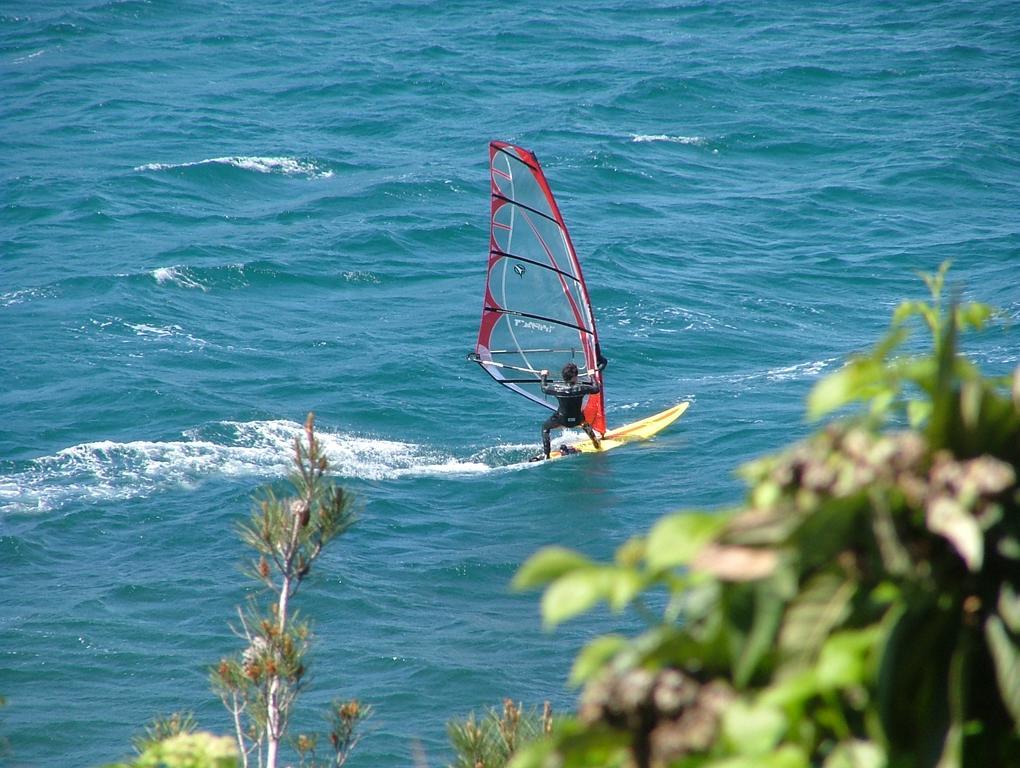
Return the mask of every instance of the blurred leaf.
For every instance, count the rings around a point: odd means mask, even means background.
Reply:
[[[532,743],[516,753],[507,768],[548,768],[551,764],[563,768],[592,768],[596,766],[607,768],[623,766],[629,739],[628,733],[599,726],[584,726],[572,719],[557,722],[551,737]]]
[[[604,570],[597,568],[586,568],[572,571],[554,581],[544,592],[541,602],[541,610],[545,626],[551,628],[588,610],[600,600],[608,596],[609,581]]]
[[[641,536],[636,536],[631,538],[618,548],[615,555],[615,561],[617,565],[637,568],[645,557],[646,547],[646,538]]]
[[[931,744],[944,742],[948,726],[948,672],[960,625],[958,610],[941,609],[937,594],[927,592],[914,592],[883,619],[882,624],[886,632],[886,639],[880,650],[881,655],[877,680],[876,703],[883,730],[899,753],[920,754],[931,749]]]
[[[819,687],[824,690],[851,687],[865,682],[866,674],[866,663],[881,637],[878,627],[867,628],[869,629],[845,631],[834,634],[827,639],[821,651],[816,669]]]
[[[916,300],[907,300],[901,302],[894,311],[891,321],[893,325],[899,325],[903,323],[911,317],[919,315],[924,317],[926,313],[930,311],[930,306],[923,302]]]
[[[999,554],[1004,558],[1017,561],[1020,561],[1020,538],[1012,536],[1003,536],[999,541],[997,549]]]
[[[794,666],[812,663],[821,649],[826,637],[848,615],[849,605],[857,590],[857,585],[840,577],[834,573],[822,572],[809,581],[787,609],[779,635],[779,645],[781,653]]]
[[[790,744],[784,744],[771,754],[752,757],[736,757],[713,760],[709,762],[700,763],[698,768],[809,768],[810,762],[802,747]]]
[[[930,417],[932,410],[931,402],[927,400],[911,400],[907,405],[907,413],[909,425],[916,429],[926,422]]]
[[[645,578],[635,568],[617,567],[604,570],[604,577],[608,590],[606,598],[611,608],[616,611],[620,611],[630,603],[636,596],[642,592],[647,585]]]
[[[962,385],[960,395],[960,416],[964,426],[969,430],[976,430],[980,424],[982,408],[985,394],[982,382],[974,381],[967,381]]]
[[[751,680],[757,667],[766,654],[775,647],[776,636],[784,608],[784,601],[771,584],[767,582],[755,585],[754,617],[752,626],[734,666],[733,679],[736,686],[741,689]]]
[[[772,574],[778,564],[779,556],[775,550],[765,548],[722,545],[711,543],[702,548],[691,564],[692,569],[712,575],[724,581],[742,582],[762,579]]]
[[[1013,719],[1015,733],[1020,733],[1020,648],[1015,637],[1011,637],[1002,619],[996,615],[991,615],[985,622],[985,638],[994,663],[999,690],[1003,703]]]
[[[1011,584],[1007,583],[1003,583],[1000,588],[997,604],[997,609],[1000,616],[1003,620],[1006,627],[1012,634],[1020,635],[1020,596]]]
[[[815,420],[842,407],[853,400],[857,391],[859,378],[858,372],[853,368],[851,363],[842,369],[825,377],[814,386],[808,397],[808,416],[809,420]]]
[[[622,635],[603,635],[595,639],[586,645],[574,660],[570,675],[570,684],[576,686],[586,682],[605,666],[620,652],[628,646],[628,640]]]
[[[881,746],[870,741],[856,740],[840,742],[823,764],[823,768],[885,768],[887,764],[887,755]]]
[[[869,409],[870,414],[875,417],[880,418],[884,417],[889,411],[895,401],[898,392],[891,388],[876,393],[870,400]]]
[[[954,499],[944,496],[936,499],[928,505],[926,519],[928,529],[946,538],[953,546],[972,572],[980,570],[983,559],[983,535],[979,523],[970,512]]]
[[[966,303],[957,308],[955,320],[959,328],[964,329],[969,327],[978,330],[984,327],[988,320],[994,313],[993,309],[988,305],[980,303]]]
[[[133,768],[237,768],[241,763],[236,743],[232,737],[215,735],[207,732],[192,732],[179,734],[149,745],[143,753],[139,755],[135,762],[128,764]]]
[[[781,496],[781,491],[776,483],[758,483],[752,494],[752,508],[736,515],[732,518],[719,538],[726,544],[739,545],[762,546],[786,544],[791,533],[803,522],[799,516],[789,514],[785,509],[765,509],[766,504],[758,492],[767,486],[774,492],[774,501],[778,501]],[[770,499],[768,506],[772,504]]]
[[[951,260],[944,260],[940,265],[936,273],[932,274],[921,272],[916,273],[925,281],[931,295],[932,299],[937,301],[941,296],[944,284],[946,274],[951,265]]]
[[[845,367],[821,380],[811,391],[808,398],[808,419],[815,420],[853,402],[869,400],[876,397],[888,397],[896,392],[897,386],[890,378],[881,358],[886,354],[885,348],[891,349],[898,345],[906,335],[904,330],[891,332],[877,350],[874,357],[857,357],[850,360]]]
[[[576,569],[593,567],[592,561],[575,551],[555,546],[550,546],[540,550],[525,562],[514,577],[512,584],[514,588],[520,590],[538,587],[555,580]]]
[[[675,567],[689,563],[706,542],[712,539],[727,522],[727,518],[720,515],[689,513],[679,513],[662,518],[652,529],[648,537],[646,555],[648,566],[653,572]]]
[[[808,700],[818,695],[819,691],[817,676],[813,668],[807,668],[796,674],[786,676],[775,682],[763,691],[759,699],[761,703],[786,709],[801,710]]]
[[[787,719],[779,708],[766,704],[749,704],[741,700],[736,700],[723,713],[723,735],[731,748],[739,754],[753,756],[764,756],[772,752],[782,737],[787,727]]]

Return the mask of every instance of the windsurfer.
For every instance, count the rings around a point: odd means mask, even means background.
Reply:
[[[601,387],[597,381],[579,382],[577,365],[569,361],[562,369],[562,382],[548,382],[548,370],[541,370],[541,388],[544,394],[556,396],[558,403],[558,410],[543,424],[542,431],[543,450],[545,460],[550,457],[551,446],[550,431],[555,428],[582,428],[590,438],[596,449],[600,449],[600,441],[594,430],[586,421],[582,409],[584,396],[600,393]],[[606,367],[607,361],[599,349],[597,358],[599,372]]]

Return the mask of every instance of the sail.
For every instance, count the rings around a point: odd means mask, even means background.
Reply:
[[[558,378],[563,365],[573,360],[581,375],[602,384],[602,373],[597,370],[598,338],[589,296],[574,248],[552,192],[535,156],[531,152],[504,142],[490,143],[491,204],[490,241],[483,310],[475,352],[472,356],[496,381],[528,399],[555,411],[556,399],[541,392],[539,371],[547,369],[552,379]],[[589,397],[585,407],[586,420],[599,432],[606,432],[603,392]]]

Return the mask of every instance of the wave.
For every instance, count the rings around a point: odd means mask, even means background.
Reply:
[[[0,476],[0,512],[47,512],[72,503],[127,500],[171,490],[194,488],[213,478],[250,478],[262,481],[284,478],[291,470],[294,439],[303,435],[303,425],[282,419],[248,422],[221,422],[202,429],[187,431],[180,440],[115,442],[102,441],[79,444],[28,462],[22,469]],[[407,477],[473,474],[490,471],[506,462],[502,455],[518,447],[489,448],[476,457],[463,460],[423,445],[321,430],[316,432],[336,478],[375,481]]]
[[[209,289],[194,277],[188,268],[180,266],[174,266],[170,267],[160,267],[150,273],[159,284],[171,283],[186,288],[196,288],[206,293]]]
[[[687,145],[695,145],[699,146],[707,143],[709,139],[699,136],[673,136],[662,134],[656,135],[636,134],[632,134],[632,142],[636,143],[653,142],[662,142],[675,143]]]
[[[120,285],[146,286],[168,289],[174,288],[200,291],[204,293],[221,290],[234,290],[256,286],[291,284],[334,285],[337,280],[352,284],[379,284],[383,281],[379,274],[365,270],[345,270],[335,274],[318,271],[310,272],[297,271],[283,264],[268,260],[189,266],[178,264],[158,267],[144,272],[80,275],[60,279],[44,285],[17,289],[0,293],[0,310],[45,299],[64,298],[86,295],[93,298]],[[205,253],[191,249],[184,257],[209,258]],[[174,253],[171,258],[182,255]]]
[[[137,166],[132,170],[138,172],[171,170],[210,165],[223,165],[265,174],[279,174],[293,176],[304,176],[312,178],[329,178],[334,175],[332,170],[323,170],[315,163],[290,157],[254,156],[227,156],[182,163],[150,163]]]
[[[767,380],[777,382],[795,380],[818,377],[825,369],[837,362],[840,358],[829,358],[817,361],[811,361],[767,370],[764,375]]]
[[[3,308],[20,304],[27,303],[39,298],[45,298],[53,295],[52,289],[46,288],[24,288],[0,294],[0,308]]]
[[[12,60],[11,64],[21,64],[38,57],[42,55],[46,52],[45,49],[41,49],[14,59]]]
[[[173,340],[177,342],[182,342],[189,347],[196,348],[202,348],[207,346],[208,342],[187,332],[179,325],[173,324],[162,326],[158,326],[145,323],[133,323],[116,318],[116,322],[120,323],[126,328],[131,330],[138,336],[153,339],[160,339]],[[105,325],[110,325],[113,321],[104,321]]]
[[[831,357],[825,359],[810,361],[772,368],[752,370],[735,373],[725,373],[701,375],[692,377],[685,377],[686,381],[697,382],[703,387],[720,383],[733,384],[740,384],[750,382],[782,382],[814,379],[819,377],[828,369],[844,360],[839,357]]]

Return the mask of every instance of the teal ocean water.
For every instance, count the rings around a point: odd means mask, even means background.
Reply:
[[[340,482],[358,495],[361,522],[324,556],[299,602],[316,627],[313,678],[297,727],[317,726],[316,707],[336,695],[356,696],[376,707],[353,766],[445,765],[445,721],[511,698],[569,708],[576,694],[565,686],[571,658],[594,632],[638,629],[633,617],[599,614],[547,634],[540,627],[537,595],[510,592],[511,575],[539,547],[556,542],[602,558],[667,512],[738,503],[743,490],[732,469],[805,434],[803,399],[818,378],[879,337],[898,299],[926,296],[917,274],[952,258],[951,279],[967,297],[999,305],[1013,324],[973,339],[967,350],[989,372],[1008,372],[1020,362],[1020,24],[1015,2],[803,3],[681,2],[485,3],[478,0],[270,4],[165,0],[5,2],[0,10],[0,689],[7,766],[98,765],[127,753],[131,737],[154,714],[191,708],[204,727],[226,733],[229,719],[207,686],[207,667],[240,646],[227,625],[247,588],[234,526],[249,513],[254,488],[286,477],[289,442],[312,410]],[[500,388],[465,358],[475,342],[488,242],[488,140],[505,139],[534,150],[544,165],[585,269],[606,356],[607,415],[611,427],[690,399],[689,413],[656,441],[540,467],[521,462],[537,448],[543,412]]]

